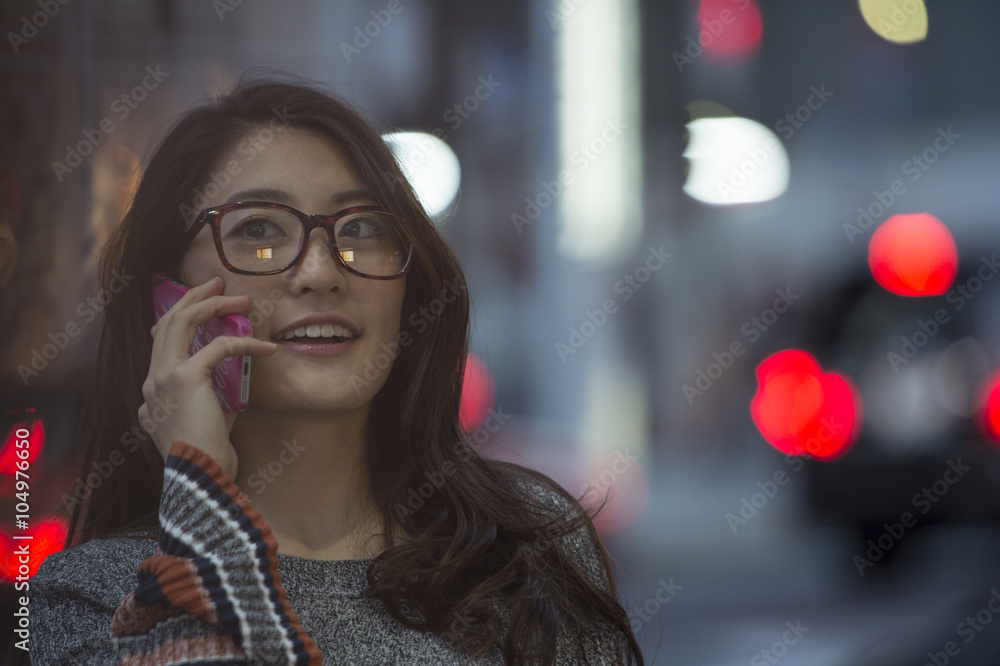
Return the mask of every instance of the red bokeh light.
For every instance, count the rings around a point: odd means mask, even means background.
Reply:
[[[1000,373],[996,373],[986,381],[981,392],[983,405],[981,422],[986,433],[1000,447]]]
[[[860,428],[861,416],[861,402],[854,384],[845,376],[834,373],[824,373],[814,357],[802,350],[785,350],[768,357],[757,368],[758,387],[750,405],[752,418],[765,439],[778,450],[791,455],[807,455],[820,460],[831,460],[843,454],[853,442]]]
[[[460,420],[464,429],[469,433],[484,423],[495,400],[495,382],[487,365],[475,355],[470,353],[467,357],[460,403]]]
[[[27,544],[29,549],[28,576],[34,576],[42,562],[50,555],[62,550],[68,531],[65,520],[60,517],[54,517],[39,523],[36,527],[17,532],[18,535],[31,535],[32,539],[14,539],[10,534],[0,533],[0,552],[2,556],[0,563],[0,578],[13,582],[19,574],[20,556],[15,554],[16,550]]]
[[[29,430],[28,441],[28,446],[21,449],[29,451],[26,460],[31,464],[40,454],[44,445],[44,428],[41,419],[35,419],[29,423],[25,422],[15,424],[5,438],[3,447],[0,451],[0,473],[13,475],[17,470],[17,462],[22,459],[17,454],[18,450],[15,443],[18,439],[15,433],[22,428]]]
[[[763,22],[759,6],[755,0],[701,0],[697,14],[698,41],[708,60],[717,65],[738,65],[749,61],[759,53],[762,41]]]
[[[909,297],[941,295],[951,287],[957,272],[958,264],[957,248],[951,234],[945,225],[933,215],[922,213],[893,216],[884,222],[873,235],[869,247],[869,264],[873,275],[879,284],[892,293]]]

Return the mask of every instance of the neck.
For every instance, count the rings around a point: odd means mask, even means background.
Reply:
[[[364,539],[381,528],[371,497],[365,460],[364,432],[368,407],[357,411],[338,413],[272,411],[253,409],[240,413],[233,427],[230,438],[237,452],[239,464],[235,482],[253,503],[272,530],[281,553],[316,559],[357,559],[377,554],[364,548]],[[378,540],[374,539],[367,543],[374,546]]]

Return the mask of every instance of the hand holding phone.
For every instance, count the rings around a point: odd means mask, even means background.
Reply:
[[[147,430],[165,460],[173,441],[180,440],[201,449],[216,461],[234,480],[238,466],[237,453],[228,438],[238,413],[225,409],[214,385],[216,367],[229,357],[238,358],[241,365],[243,355],[271,355],[277,348],[276,344],[247,335],[240,337],[221,333],[208,341],[207,332],[210,320],[219,319],[220,331],[225,330],[224,319],[247,309],[250,303],[248,296],[222,296],[223,280],[216,278],[195,288],[182,285],[181,296],[164,311],[160,309],[168,300],[159,300],[149,372],[141,390],[145,403],[137,410],[140,423],[152,422],[156,427]],[[203,346],[194,345],[198,330],[202,328]],[[156,282],[165,297],[168,290],[162,279]]]
[[[226,358],[213,369],[212,374],[214,390],[221,406],[224,410],[232,412],[244,411],[248,406],[251,357],[248,353],[238,357]],[[188,354],[192,356],[218,336],[223,335],[242,337],[251,336],[253,331],[250,321],[237,313],[213,318],[196,329],[194,342]],[[161,273],[155,273],[154,278],[153,296],[154,308],[154,317],[157,322],[191,287],[173,280]]]

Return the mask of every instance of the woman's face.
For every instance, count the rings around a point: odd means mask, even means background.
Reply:
[[[406,276],[391,280],[369,279],[347,271],[330,252],[326,230],[313,228],[301,260],[286,272],[274,275],[241,275],[227,271],[217,254],[209,225],[205,225],[185,252],[180,268],[180,281],[194,287],[220,275],[225,281],[224,295],[249,295],[252,306],[242,314],[251,318],[255,337],[268,341],[303,318],[315,315],[334,315],[347,320],[360,335],[340,353],[332,355],[310,354],[296,348],[296,342],[279,342],[274,354],[253,359],[250,386],[250,408],[290,411],[347,411],[367,405],[383,384],[395,355],[390,353],[398,339]],[[208,205],[240,200],[269,201],[286,204],[306,214],[331,214],[351,206],[377,204],[368,193],[341,149],[322,135],[305,129],[287,128],[274,134],[274,139],[248,160],[234,149],[212,170],[216,173],[235,163],[230,180]]]

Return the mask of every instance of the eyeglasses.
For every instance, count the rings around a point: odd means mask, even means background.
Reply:
[[[329,215],[308,215],[288,206],[270,202],[240,201],[203,210],[185,236],[184,245],[189,244],[206,223],[211,226],[215,247],[224,266],[231,272],[249,275],[270,275],[286,271],[301,259],[310,233],[316,227],[323,227],[329,235],[332,253],[347,270],[360,276],[375,279],[393,279],[402,276],[410,267],[414,248],[400,233],[401,219],[375,206],[354,206]]]

